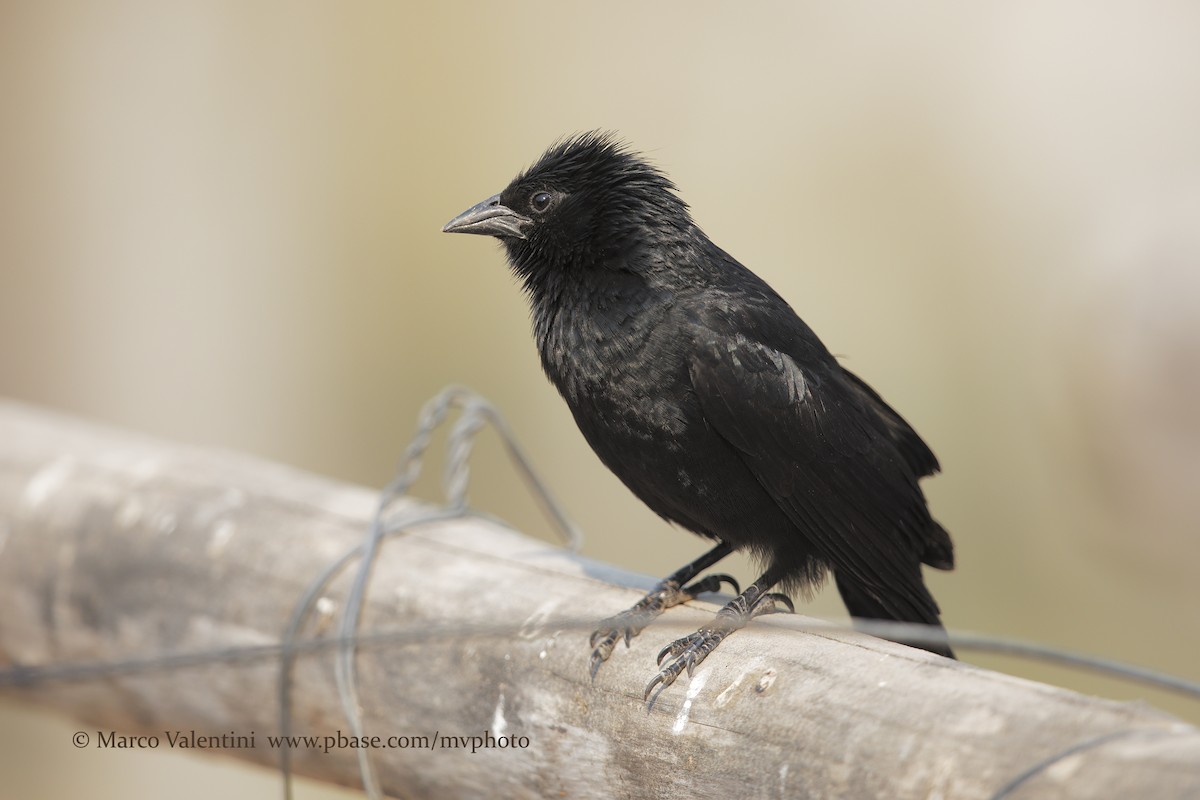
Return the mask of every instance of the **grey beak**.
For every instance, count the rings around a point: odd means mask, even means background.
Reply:
[[[452,219],[443,228],[443,232],[452,233],[466,233],[526,239],[523,227],[533,220],[501,204],[499,193],[473,206]]]

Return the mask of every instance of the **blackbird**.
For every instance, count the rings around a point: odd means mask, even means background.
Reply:
[[[931,516],[918,480],[939,471],[938,460],[912,427],[861,379],[840,365],[814,333],[768,284],[711,241],[695,223],[670,178],[609,133],[595,131],[560,140],[504,189],[449,221],[443,231],[498,237],[532,307],[533,333],[544,370],[565,400],[586,440],[605,465],[655,513],[715,543],[709,552],[667,577],[634,607],[602,622],[591,640],[593,677],[621,637],[628,641],[664,610],[729,581],[728,575],[696,576],[735,550],[747,550],[763,565],[763,574],[718,613],[711,623],[663,649],[658,664],[671,657],[646,687],[646,697],[669,686],[685,668],[690,673],[724,638],[754,617],[792,604],[774,589],[809,591],[831,573],[851,617],[933,625],[934,635],[913,644],[950,658],[937,605],[923,581],[921,564],[951,570],[954,558],[950,535]]]

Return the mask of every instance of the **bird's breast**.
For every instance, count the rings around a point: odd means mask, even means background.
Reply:
[[[686,343],[680,340],[679,327],[668,324],[669,307],[644,307],[632,310],[627,306],[582,313],[563,308],[539,327],[537,337],[543,367],[584,428],[584,421],[610,429],[609,433],[636,438],[680,434],[690,418],[688,403],[693,403],[686,360]]]
[[[787,523],[728,443],[706,422],[692,386],[689,368],[692,350],[691,327],[671,315],[681,311],[669,307],[642,314],[620,326],[592,315],[582,317],[562,312],[538,333],[544,369],[565,399],[583,436],[604,464],[656,513],[693,531],[739,545],[754,542],[754,531],[778,530]]]

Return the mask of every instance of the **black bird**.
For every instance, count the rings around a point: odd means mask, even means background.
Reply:
[[[498,237],[531,302],[534,333],[543,368],[570,408],[583,435],[600,458],[634,494],[661,516],[717,543],[710,552],[668,577],[632,609],[603,622],[592,638],[592,675],[609,656],[618,638],[630,639],[660,612],[733,579],[718,574],[690,584],[699,573],[735,550],[748,550],[766,567],[762,576],[720,611],[712,623],[664,649],[658,659],[675,656],[647,686],[646,697],[704,659],[729,634],[788,598],[770,591],[778,585],[789,591],[811,589],[830,572],[852,617],[940,626],[939,608],[923,582],[921,564],[951,570],[954,558],[951,537],[931,516],[918,480],[939,470],[936,457],[908,423],[859,378],[841,366],[812,331],[769,285],[712,242],[696,225],[670,179],[607,133],[591,132],[557,142],[505,189],[450,220],[443,231]],[[953,658],[950,648],[941,642],[917,646]]]

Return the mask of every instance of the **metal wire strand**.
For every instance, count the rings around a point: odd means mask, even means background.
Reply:
[[[320,596],[332,579],[354,560],[359,561],[336,632],[339,643],[335,659],[335,680],[344,715],[354,737],[364,735],[355,668],[356,639],[371,572],[384,537],[417,525],[469,516],[467,493],[470,477],[469,460],[477,434],[489,423],[498,432],[513,463],[568,547],[577,553],[582,543],[582,536],[526,459],[503,417],[491,403],[467,387],[448,386],[426,403],[419,415],[417,429],[400,460],[394,479],[382,490],[377,508],[363,543],[342,556],[312,582],[297,605],[285,633],[278,685],[281,735],[289,735],[291,724],[290,703],[295,652],[290,649]],[[462,414],[449,432],[446,463],[442,478],[445,505],[438,509],[407,512],[389,521],[389,510],[408,493],[421,474],[423,460],[436,430],[456,407]],[[365,792],[372,800],[383,797],[368,751],[362,748],[356,752]],[[280,758],[286,800],[292,798],[290,751],[284,746]]]

